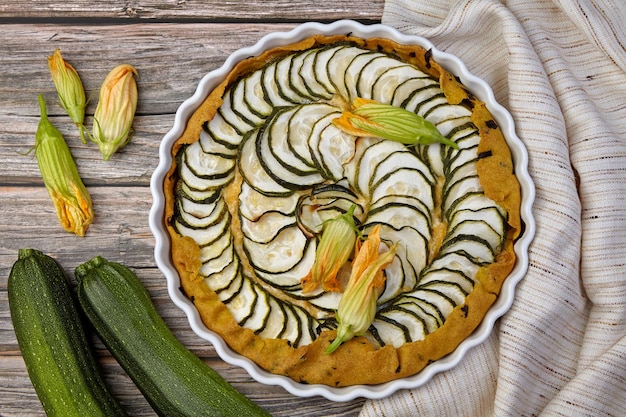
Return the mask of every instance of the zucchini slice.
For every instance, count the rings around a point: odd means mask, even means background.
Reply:
[[[411,168],[399,168],[382,176],[372,185],[371,192],[371,198],[374,202],[387,195],[404,194],[417,198],[425,204],[428,208],[429,212],[432,212],[434,208],[434,190],[425,177],[423,170]]]
[[[287,146],[290,150],[294,157],[301,161],[307,166],[309,171],[317,171],[317,165],[311,151],[309,140],[311,138],[312,132],[318,121],[329,115],[335,115],[339,112],[336,107],[323,103],[314,103],[305,105],[298,106],[291,115],[287,128],[287,135],[283,137],[286,143],[281,146]],[[271,142],[274,144],[275,140]]]
[[[193,229],[205,229],[215,225],[223,220],[223,217],[226,215],[227,209],[223,199],[219,199],[213,204],[202,205],[190,202],[187,200],[181,199],[179,202],[177,214],[178,214],[177,219],[179,223]],[[200,213],[201,208],[206,210]],[[194,213],[189,212],[194,209]]]
[[[434,80],[424,74],[404,80],[399,83],[393,92],[392,99],[388,102],[392,105],[404,108],[408,110],[411,108],[407,104],[415,101],[419,102],[427,100],[435,96],[440,92],[438,83]]]
[[[327,91],[329,96],[337,95],[337,90],[330,79],[330,75],[328,69],[328,62],[340,49],[344,48],[344,45],[333,46],[319,48],[315,54],[312,65],[313,71],[309,74],[313,75],[312,79],[326,91]]]
[[[423,275],[419,283],[420,289],[430,285],[434,285],[446,287],[447,286],[454,286],[460,291],[463,299],[472,291],[475,282],[471,277],[461,271],[445,267],[447,268],[436,269],[432,269]]]
[[[353,158],[356,138],[344,132],[335,126],[332,121],[340,115],[338,111],[335,113],[331,113],[319,119],[314,125],[308,138],[308,142],[312,157],[319,172],[327,179],[334,181],[340,181],[344,176],[344,168],[349,161]]]
[[[245,216],[240,216],[242,234],[248,239],[256,243],[264,244],[268,243],[276,237],[283,229],[296,225],[296,218],[293,216],[274,211],[268,211],[254,221],[248,220]]]
[[[221,272],[205,278],[205,282],[210,281],[213,276],[221,278],[223,274],[223,281],[227,283],[227,285],[216,290],[215,291],[222,302],[228,306],[230,302],[241,290],[244,285],[245,280],[238,263],[232,262]],[[228,308],[232,315],[236,309]]]
[[[213,242],[229,229],[231,219],[230,214],[225,208],[216,211],[215,216],[211,217],[211,221],[206,224],[206,226],[196,227],[184,221],[179,217],[176,219],[174,224],[176,229],[181,235],[190,237],[200,245],[200,246],[209,244]],[[187,217],[191,219],[192,215]]]
[[[397,230],[406,226],[414,229],[428,240],[430,240],[430,219],[427,214],[415,206],[411,206],[400,203],[391,202],[382,206],[378,206],[368,213],[367,225],[378,224],[385,224]]]
[[[358,224],[360,219],[364,217],[364,211],[358,196],[349,189],[339,184],[329,184],[316,187],[311,191],[310,195],[306,195],[300,198],[297,208],[297,218],[299,226],[310,236],[314,236],[320,233],[324,222],[337,217],[347,212],[351,206],[355,205],[355,210],[354,215]]]
[[[231,101],[232,90],[228,90],[223,97],[223,103],[218,110],[218,113],[223,117],[224,121],[233,127],[240,137],[257,126],[257,117],[246,117],[243,112],[246,107],[238,102],[236,106],[240,108],[239,112],[235,110]]]
[[[238,82],[225,93],[228,95],[228,102],[235,114],[249,125],[250,129],[255,128],[262,124],[271,112],[271,108],[263,99],[263,92],[261,86],[255,87],[249,80],[255,78],[260,79],[261,71],[256,71],[253,75]]]
[[[298,92],[299,95],[309,101],[317,101],[321,99],[328,98],[328,94],[317,94],[313,89],[308,86],[308,81],[311,77],[305,73],[303,78],[303,67],[307,56],[313,52],[312,50],[294,54],[290,62],[289,77],[289,83],[291,88]]]
[[[395,142],[372,138],[357,141],[357,149],[355,149],[355,158],[354,163],[349,165],[346,170],[347,177],[356,192],[370,199],[371,182],[378,163],[391,153],[396,151],[400,151],[405,149],[402,144]]]
[[[239,323],[244,321],[249,317],[253,315],[258,299],[258,295],[255,289],[255,287],[251,280],[247,279],[243,279],[242,285],[239,290],[228,300],[226,304],[234,318]]]
[[[318,48],[316,49],[312,49],[301,54],[301,58],[302,62],[298,71],[298,75],[302,81],[310,95],[318,100],[330,100],[333,95],[328,86],[328,84],[323,84],[317,77],[315,73],[315,66],[318,55],[322,50],[324,48]]]
[[[180,195],[178,202],[179,211],[183,211],[189,215],[198,218],[205,218],[211,214],[214,210],[218,200],[217,198],[213,201],[210,202],[206,201],[199,202],[188,197],[184,195]],[[215,194],[219,196],[219,192]]]
[[[243,98],[248,108],[249,112],[264,120],[273,112],[273,107],[266,99],[265,93],[262,84],[263,70],[257,70],[243,80]],[[233,99],[239,96],[239,94],[234,94]]]
[[[274,197],[268,196],[251,187],[247,182],[243,182],[239,196],[239,211],[240,215],[251,221],[255,221],[268,211],[275,211],[287,215],[295,215],[295,211],[300,197],[299,193],[291,193],[286,196]]]
[[[251,188],[260,193],[267,196],[278,197],[285,197],[293,194],[293,190],[287,188],[275,181],[273,177],[269,175],[265,168],[265,165],[260,162],[256,148],[256,144],[260,131],[254,130],[244,138],[244,141],[239,155],[238,166],[244,180]]]
[[[231,181],[234,175],[234,164],[231,169],[227,169],[224,171],[216,172],[212,175],[205,175],[201,172],[194,171],[191,166],[187,161],[187,157],[186,153],[181,153],[180,158],[179,171],[181,180],[185,182],[188,187],[193,190],[202,191],[213,190],[221,188]]]
[[[232,234],[226,229],[225,232],[208,244],[204,245],[200,247],[200,259],[203,264],[206,263],[223,255],[225,251],[232,250]]]
[[[397,348],[405,344],[408,339],[410,339],[409,330],[403,325],[388,316],[385,312],[381,311],[376,317],[371,326],[370,331],[374,334],[376,339],[381,346],[391,345]]]
[[[217,293],[219,298],[223,301],[229,297],[242,283],[243,277],[241,273],[240,264],[237,257],[233,255],[226,259],[220,269],[207,275],[204,280],[208,287]]]
[[[357,97],[370,98],[368,97],[360,96],[359,91],[359,83],[361,75],[365,68],[369,67],[372,62],[378,59],[386,57],[383,54],[375,52],[369,52],[356,55],[350,62],[343,74],[344,79],[342,84],[343,96],[349,103]]]
[[[272,287],[292,293],[301,290],[301,280],[311,269],[314,263],[316,246],[313,240],[305,249],[304,253],[298,262],[286,271],[274,272],[270,272],[258,269],[255,271],[257,276],[266,283]]]
[[[227,148],[233,150],[237,149],[242,140],[242,134],[224,119],[221,112],[217,112],[212,119],[204,124],[204,131],[215,141]]]
[[[257,142],[257,149],[259,149],[259,157],[265,160],[262,155],[266,152],[271,153],[271,157],[281,166],[287,170],[299,176],[309,176],[317,173],[310,161],[310,156],[307,157],[308,151],[308,147],[298,146],[298,143],[293,143],[289,140],[297,137],[297,132],[291,132],[292,127],[297,130],[297,124],[307,122],[297,117],[298,112],[304,106],[296,106],[284,111],[280,111],[269,121],[264,133],[261,137],[261,142]]]
[[[272,273],[283,272],[288,270],[301,261],[310,241],[297,226],[293,226],[282,229],[273,239],[265,243],[258,243],[251,240],[245,236],[243,241],[247,256],[255,269]]]
[[[325,65],[325,69],[329,80],[333,87],[333,92],[348,100],[349,96],[345,83],[345,75],[350,65],[354,59],[360,55],[370,55],[372,52],[355,47],[346,45],[339,48],[328,58],[327,62],[318,62],[318,65]]]
[[[218,255],[201,259],[202,261],[202,265],[199,272],[202,276],[207,277],[211,276],[222,271],[234,262],[235,252],[234,245],[232,239],[229,239],[227,245],[222,248]],[[214,255],[211,252],[208,256]],[[224,242],[220,239],[222,243]]]
[[[226,145],[222,142],[216,141],[211,134],[207,131],[203,129],[200,134],[198,143],[202,151],[207,154],[213,154],[218,155],[224,158],[236,158],[238,148],[230,145],[231,144]]]
[[[292,104],[300,104],[310,102],[311,98],[307,96],[306,90],[303,86],[301,91],[297,85],[293,85],[291,74],[293,66],[292,65],[294,54],[291,54],[277,62],[274,75],[278,93],[282,99]],[[297,69],[293,70],[297,75]]]
[[[293,105],[293,102],[284,98],[281,92],[276,75],[277,67],[277,63],[275,62],[266,66],[262,71],[262,81],[261,85],[263,90],[264,100],[270,105],[273,110],[281,107],[288,107]]]
[[[271,311],[269,300],[269,294],[259,286],[250,281],[253,290],[255,294],[254,303],[250,303],[250,314],[240,319],[239,324],[254,331],[255,333],[262,329]]]
[[[404,99],[399,97],[400,93],[398,89],[403,85],[413,79],[417,80],[423,83],[424,80],[430,80],[427,76],[411,65],[407,64],[396,64],[387,68],[381,68],[378,70],[379,74],[375,77],[369,77],[362,73],[359,83],[359,93],[361,97],[368,98],[384,103],[393,103],[398,107]],[[395,97],[398,91],[398,95],[397,102]]]
[[[286,134],[287,123],[289,119],[289,113],[285,112],[277,112],[269,121],[256,137],[255,149],[257,154],[257,158],[267,174],[274,182],[287,189],[292,190],[301,190],[309,188],[324,181],[324,179],[316,170],[300,170],[295,161],[289,152],[284,152],[284,149],[272,147],[270,143],[273,141],[272,137],[280,137]]]

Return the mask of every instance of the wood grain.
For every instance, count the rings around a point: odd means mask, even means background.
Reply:
[[[0,5],[0,17],[45,18],[114,18],[128,20],[179,20],[228,21],[241,20],[245,21],[266,20],[276,21],[287,20],[301,21],[304,15],[309,21],[334,20],[348,17],[352,19],[380,21],[383,9],[383,1],[321,1],[315,2],[307,0],[255,0],[251,1],[225,0],[190,1],[184,0],[165,1],[147,0],[90,1],[82,0],[67,2],[62,1],[50,2],[42,0],[18,0]]]
[[[0,417],[45,415],[25,370],[10,319],[7,292],[7,278],[19,248],[34,247],[56,258],[72,281],[75,267],[97,255],[125,264],[134,270],[146,286],[162,316],[182,342],[236,387],[275,416],[357,416],[364,399],[335,403],[319,397],[297,398],[281,388],[257,383],[243,369],[223,363],[209,343],[201,339],[191,330],[184,314],[169,298],[165,281],[154,260],[154,240],[148,224],[148,213],[151,207],[150,178],[157,165],[160,141],[173,125],[176,111],[182,102],[191,96],[204,75],[220,66],[233,51],[253,44],[269,32],[290,30],[304,19],[325,21],[348,18],[371,22],[380,21],[384,1],[361,2],[297,1],[147,1],[55,2],[20,0],[0,4],[0,230]],[[65,59],[78,70],[91,100],[87,107],[87,125],[91,126],[99,86],[110,69],[123,61],[134,65],[139,71],[139,103],[134,125],[135,134],[130,144],[108,161],[103,161],[95,143],[82,144],[75,128],[59,104],[45,58],[59,47]],[[64,135],[92,198],[96,217],[84,239],[66,233],[59,225],[51,201],[43,184],[32,150],[39,117],[37,94],[44,94],[51,120]],[[154,416],[153,412],[138,390],[93,333],[93,343],[107,381],[131,416]]]

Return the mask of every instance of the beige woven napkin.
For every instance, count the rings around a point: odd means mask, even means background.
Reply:
[[[455,369],[439,374],[421,388],[399,392],[387,399],[366,401],[360,417],[399,416],[626,416],[626,2],[616,0],[386,0],[382,22],[407,33],[421,35],[431,40],[438,48],[461,57],[471,72],[490,83],[499,102],[511,111],[519,134],[529,151],[531,172],[537,191],[534,213],[538,230],[531,246],[529,271],[517,288],[515,303],[498,324],[486,343],[472,349]]]

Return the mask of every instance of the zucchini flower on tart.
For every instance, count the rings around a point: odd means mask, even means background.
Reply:
[[[399,107],[367,99],[357,97],[353,101],[351,110],[342,112],[341,116],[334,120],[334,124],[347,133],[362,137],[377,137],[402,143],[407,145],[440,143],[458,149],[456,143],[442,135],[434,124],[417,114]]]
[[[397,243],[384,253],[379,253],[380,241],[380,226],[376,225],[372,230],[367,239],[361,246],[353,263],[350,277],[347,287],[340,300],[336,316],[338,325],[336,337],[326,350],[328,354],[334,352],[342,343],[367,332],[375,317],[377,301],[379,294],[377,290],[385,284],[385,277],[382,270],[394,260]]]
[[[341,287],[337,278],[340,268],[349,260],[349,256],[353,254],[358,232],[355,225],[354,217],[355,205],[352,205],[348,211],[336,218],[327,221],[324,225],[320,241],[316,251],[316,258],[313,267],[307,276],[302,279],[303,289],[305,293],[313,291],[318,288],[320,283],[325,291],[341,291]]]

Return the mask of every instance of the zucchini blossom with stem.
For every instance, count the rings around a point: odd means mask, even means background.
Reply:
[[[329,354],[335,351],[340,345],[356,336],[362,335],[367,332],[375,317],[378,297],[380,296],[378,289],[384,285],[386,279],[383,272],[384,268],[393,261],[396,253],[397,243],[384,253],[380,253],[380,226],[376,225],[369,234],[367,238],[360,247],[352,265],[352,271],[347,286],[340,300],[336,314],[338,325],[336,336],[333,342],[328,347],[325,353]]]
[[[39,94],[38,98],[41,112],[41,117],[36,134],[35,154],[44,183],[54,205],[59,220],[64,229],[79,236],[84,236],[94,217],[91,198],[80,177],[77,167],[69,149],[60,131],[48,120],[45,102],[43,96]]]
[[[340,117],[333,120],[335,125],[347,133],[361,137],[377,137],[402,143],[407,145],[440,143],[458,150],[458,145],[440,133],[435,125],[418,114],[396,106],[385,104],[372,100],[360,98],[355,98],[350,110],[344,111]]]
[[[358,231],[355,225],[354,214],[356,206],[353,204],[345,213],[333,219],[327,220],[323,225],[322,235],[316,250],[316,255],[315,262],[310,272],[302,279],[303,291],[305,293],[311,292],[318,288],[320,284],[325,291],[341,291],[341,287],[337,277],[340,269],[349,259],[354,252],[355,243],[357,239]]]
[[[94,122],[92,132],[92,140],[98,144],[104,160],[107,160],[118,150],[130,142],[132,135],[132,125],[137,105],[138,94],[136,81],[134,77],[138,74],[136,69],[128,64],[122,64],[111,70],[103,82],[99,94],[99,101],[94,114]]]
[[[78,128],[82,142],[86,143],[85,133],[87,133],[84,124],[85,109],[87,101],[83,85],[81,80],[77,72],[72,65],[66,62],[63,58],[59,49],[57,48],[52,55],[47,57],[48,66],[62,107],[64,108],[70,118]]]

